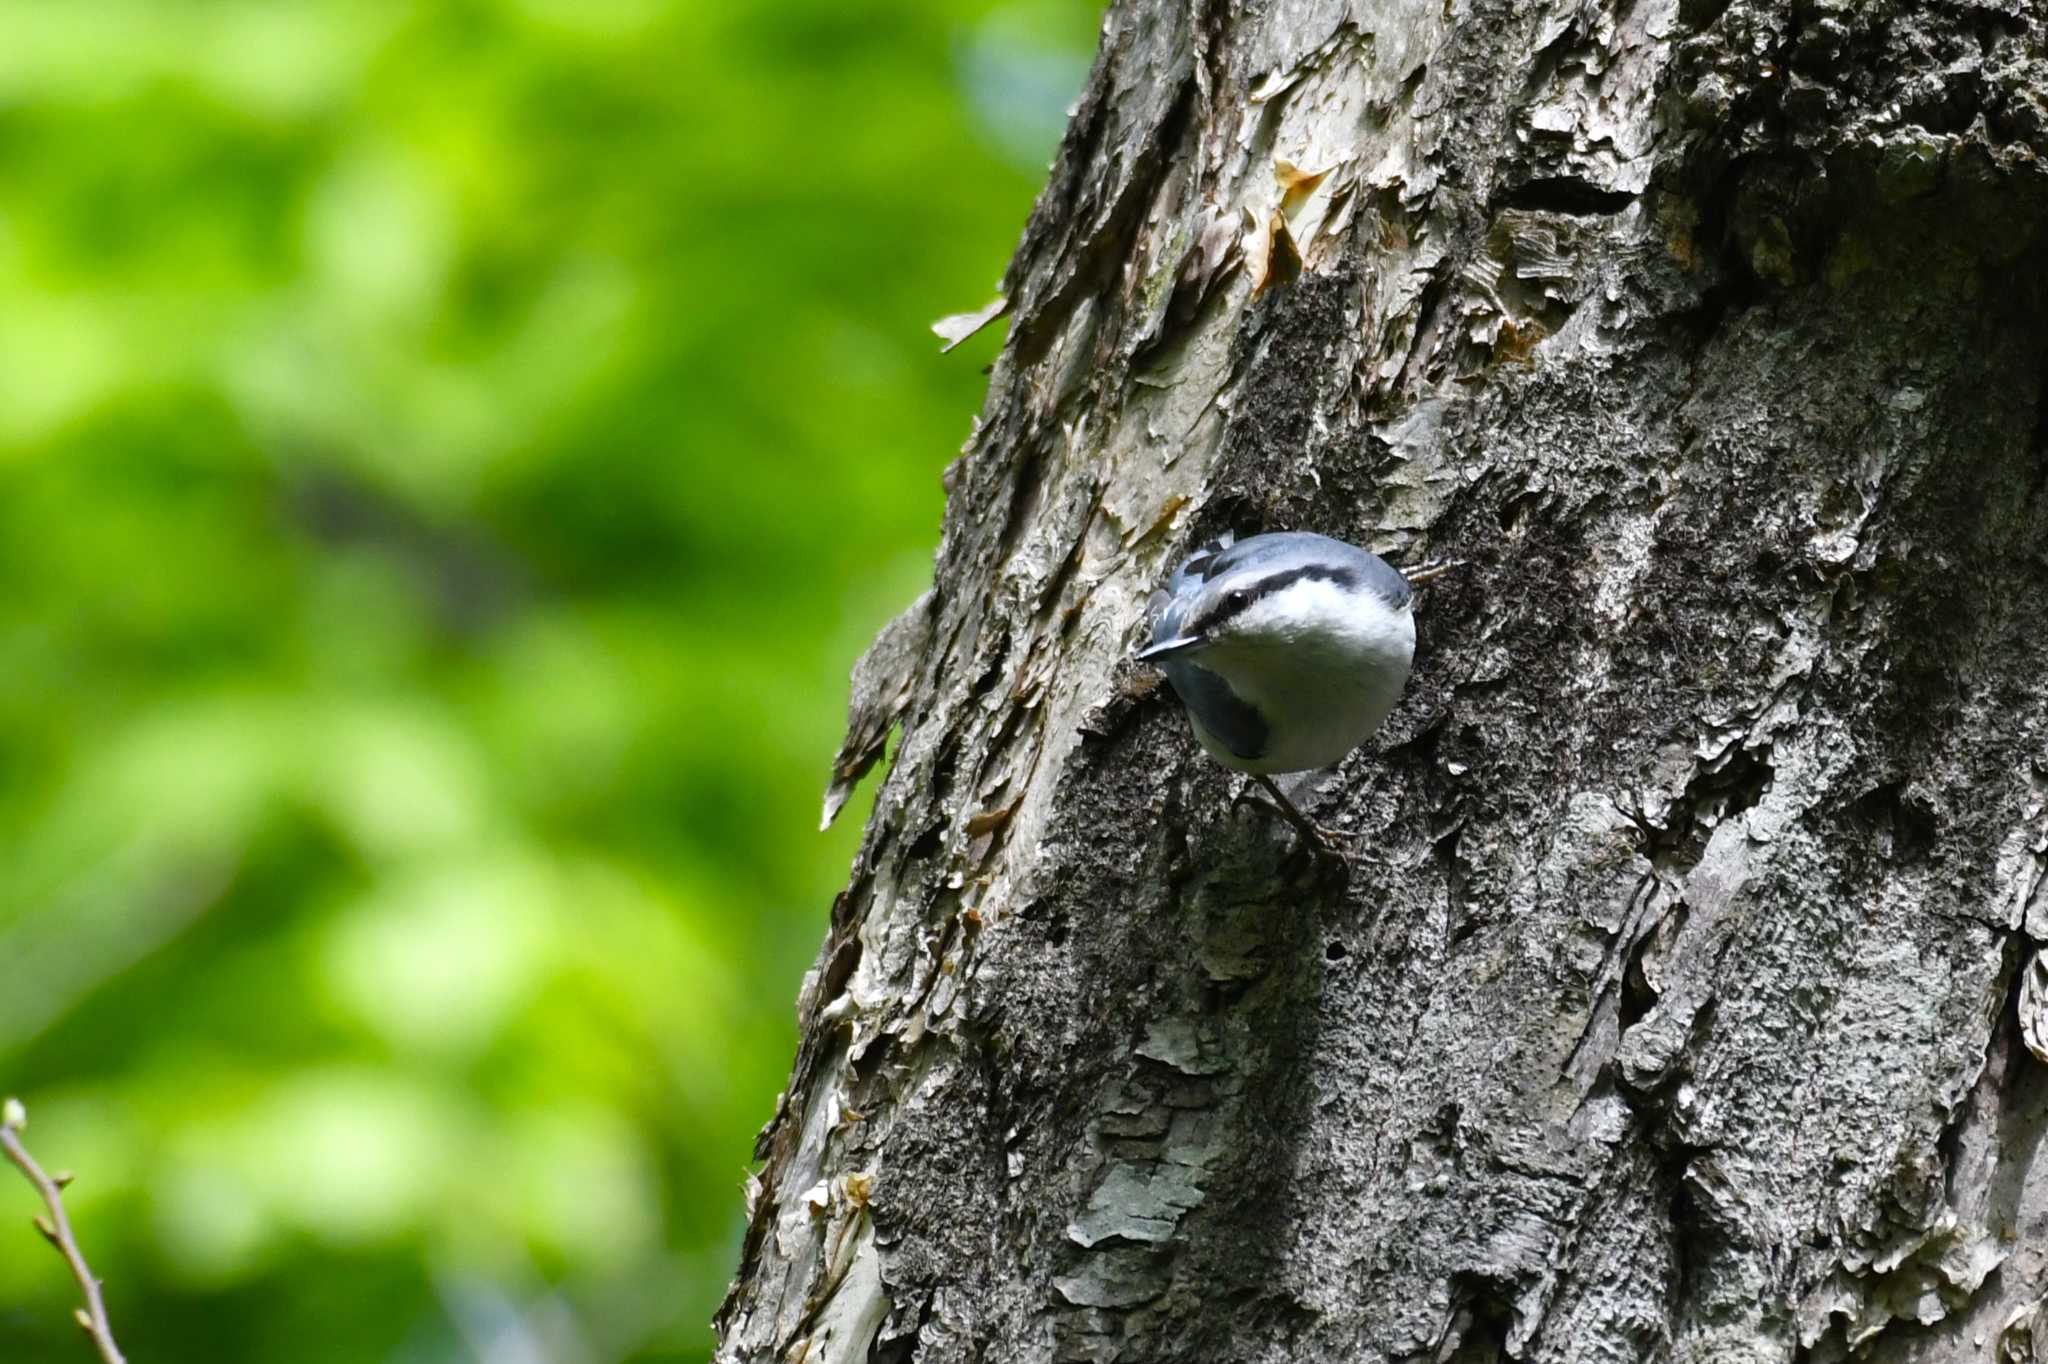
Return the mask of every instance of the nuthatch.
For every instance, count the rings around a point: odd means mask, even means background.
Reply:
[[[1155,598],[1152,642],[1136,656],[1161,668],[1187,708],[1194,735],[1209,754],[1224,766],[1252,775],[1312,846],[1328,847],[1328,833],[1306,819],[1269,776],[1332,766],[1376,731],[1397,702],[1410,671],[1415,641],[1411,582],[1375,554],[1317,533],[1281,532],[1213,543],[1191,556]],[[1418,571],[1416,581],[1426,581],[1452,564]]]

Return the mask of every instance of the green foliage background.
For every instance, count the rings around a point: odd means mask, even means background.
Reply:
[[[0,1088],[28,1101],[32,1149],[80,1175],[70,1200],[134,1361],[698,1360],[709,1356],[708,1317],[734,1266],[748,1149],[788,1066],[794,997],[862,822],[858,805],[828,837],[813,832],[852,659],[928,576],[944,467],[967,434],[991,340],[941,359],[926,324],[989,298],[1083,73],[1098,10],[1089,0],[386,0],[0,0]],[[81,1361],[63,1266],[28,1228],[32,1194],[0,1178],[0,1361]]]

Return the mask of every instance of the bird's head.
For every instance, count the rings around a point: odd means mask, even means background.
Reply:
[[[1364,618],[1389,614],[1392,609],[1349,565],[1309,562],[1251,565],[1204,582],[1187,584],[1161,615],[1163,629],[1137,658],[1155,662],[1286,648],[1356,633]]]

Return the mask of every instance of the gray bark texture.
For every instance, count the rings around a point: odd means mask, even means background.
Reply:
[[[859,668],[839,793],[900,734],[863,846],[802,996],[795,1072],[761,1141],[741,1274],[720,1317],[722,1361],[2001,1361],[2048,1361],[2048,1070],[2030,1049],[2048,1038],[2048,595],[2048,15],[2035,0],[1115,0],[1091,78],[1004,284],[1011,322],[977,429],[956,465],[934,585]],[[1471,563],[1421,590],[1415,679],[1378,739],[1295,792],[1317,819],[1366,832],[1367,860],[1332,873],[1198,750],[1170,690],[1131,660],[1151,592],[1200,539],[1289,527],[1368,543],[1399,565],[1448,555]]]

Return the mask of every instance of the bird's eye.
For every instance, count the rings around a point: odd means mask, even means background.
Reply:
[[[1248,592],[1240,589],[1229,592],[1226,597],[1226,605],[1233,610],[1241,609],[1249,603],[1250,597]]]

